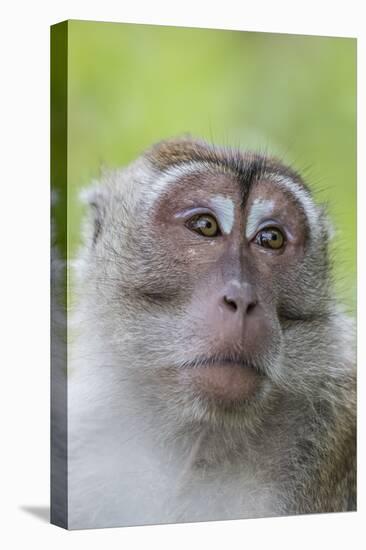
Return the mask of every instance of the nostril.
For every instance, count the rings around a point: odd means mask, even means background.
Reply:
[[[232,299],[226,296],[224,296],[224,301],[227,306],[233,311],[237,311],[238,307],[236,302]]]
[[[254,301],[249,303],[246,310],[246,314],[249,315],[255,308],[257,304],[258,303]]]

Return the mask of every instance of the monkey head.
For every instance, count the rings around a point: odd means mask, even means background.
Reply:
[[[121,377],[128,380],[139,399],[178,419],[217,421],[224,416],[250,418],[251,411],[260,409],[289,392],[299,390],[299,382],[316,387],[317,380],[311,369],[319,349],[327,339],[329,309],[328,222],[322,207],[315,203],[308,188],[298,174],[275,159],[261,155],[216,147],[197,140],[182,139],[162,142],[154,146],[126,169],[106,174],[102,182],[85,193],[92,210],[87,229],[88,241],[82,257],[82,302],[91,337],[103,342],[106,355],[112,353],[115,365],[120,365]]]

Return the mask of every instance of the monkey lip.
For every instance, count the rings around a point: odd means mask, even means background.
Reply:
[[[237,401],[250,399],[254,396],[261,383],[264,376],[263,372],[255,366],[240,359],[228,359],[224,357],[222,358],[212,358],[195,361],[186,366],[190,367],[184,370],[185,379],[196,389],[201,393],[218,400],[227,401]]]

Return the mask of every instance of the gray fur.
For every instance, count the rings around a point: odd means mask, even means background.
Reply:
[[[226,519],[351,510],[355,508],[355,374],[353,322],[342,313],[333,296],[327,250],[327,220],[323,210],[315,205],[320,230],[310,242],[303,263],[286,279],[278,279],[268,300],[276,300],[279,314],[275,328],[280,335],[277,348],[268,355],[265,366],[270,383],[263,387],[261,398],[236,410],[228,410],[199,401],[187,391],[178,391],[172,381],[169,366],[172,359],[183,365],[191,348],[200,349],[201,340],[185,311],[185,300],[194,285],[184,265],[173,265],[165,250],[152,242],[149,233],[149,211],[157,195],[157,180],[164,168],[159,169],[147,154],[125,169],[105,174],[100,182],[84,195],[92,207],[85,228],[85,244],[77,261],[76,306],[72,323],[72,341],[69,371],[69,528],[80,528]],[[219,169],[221,149],[215,158]],[[271,158],[271,173],[277,164]]]

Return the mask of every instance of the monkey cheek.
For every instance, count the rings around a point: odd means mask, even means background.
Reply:
[[[227,402],[234,402],[253,399],[263,382],[263,377],[259,375],[253,367],[236,364],[224,364],[207,365],[192,368],[182,374],[185,383],[189,385],[194,392],[200,395],[216,401]]]

